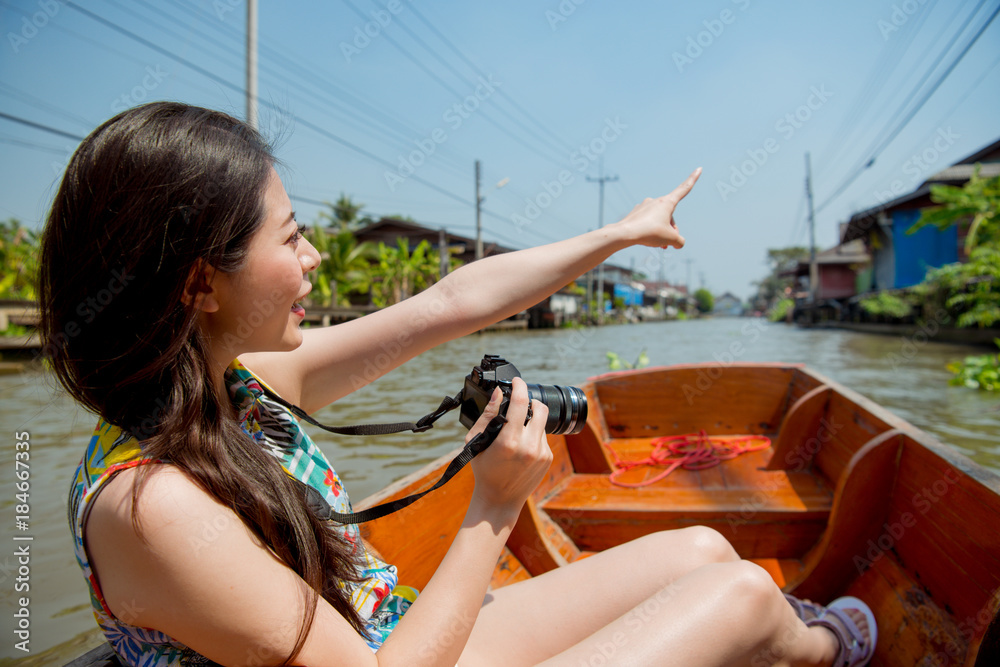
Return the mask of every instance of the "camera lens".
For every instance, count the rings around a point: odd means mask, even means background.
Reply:
[[[586,396],[580,388],[554,385],[527,384],[529,399],[538,400],[547,406],[549,412],[545,428],[546,433],[553,434],[571,434],[578,433],[583,429],[588,413]]]

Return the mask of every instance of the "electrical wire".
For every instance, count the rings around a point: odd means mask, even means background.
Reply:
[[[879,58],[849,111],[832,135],[830,143],[821,153],[814,175],[821,179],[836,162],[840,154],[854,144],[851,136],[872,125],[859,122],[864,113],[873,109],[881,109],[884,105],[876,105],[875,101],[884,94],[887,100],[895,99],[897,93],[888,94],[887,80],[903,60],[902,56],[906,53],[932,11],[934,3],[929,6],[923,7],[913,23],[908,23],[905,32],[887,43],[880,53]],[[931,40],[932,44],[937,43],[943,33],[959,13],[962,6],[958,6],[951,18],[941,24],[941,31]],[[909,76],[896,76],[898,89]]]
[[[480,69],[456,46],[419,11],[416,5],[412,4],[407,8],[436,35],[450,49],[474,71],[481,76],[487,75]],[[563,140],[522,107],[501,88],[498,92],[500,96],[507,100],[510,104],[555,141],[563,146],[563,149],[570,153],[574,150],[573,146]]]
[[[475,85],[466,80],[465,76],[455,68],[452,64],[429,45],[423,39],[407,26],[404,20],[397,20],[396,24],[416,42],[460,79],[464,83],[468,85]],[[559,146],[554,146],[550,139],[539,134],[533,129],[528,127],[521,121],[502,108],[497,105],[496,109],[523,130],[540,141],[547,144],[551,148],[561,154],[565,149]],[[483,79],[488,79],[490,75],[479,74]],[[369,0],[373,6],[379,7],[374,0]],[[497,88],[496,92],[501,93],[503,89]],[[565,152],[570,154],[573,149],[571,148]]]
[[[896,125],[892,130],[886,133],[884,128],[878,135],[886,137],[878,142],[875,147],[863,154],[868,156],[863,165],[851,174],[819,205],[815,209],[816,213],[822,211],[841,194],[866,170],[870,168],[882,151],[895,139],[954,69],[1000,12],[1000,6],[998,6],[930,87]],[[920,87],[928,78],[945,53],[950,50],[957,38],[966,28],[974,15],[986,0],[982,0],[977,8],[959,30],[932,66],[897,111],[897,114],[902,113],[906,106],[912,102]]]
[[[346,118],[349,123],[388,145],[395,148],[402,146],[407,150],[412,150],[412,137],[415,131],[405,133],[383,120],[374,120],[385,114],[378,114],[374,112],[375,107],[347,93],[331,82],[327,89],[317,83],[317,72],[305,73],[301,66],[288,66],[295,61],[289,61],[282,70],[270,63],[285,57],[275,53],[275,57],[266,59],[261,65],[261,70],[274,75],[279,81],[286,81],[291,73],[316,91],[306,98],[309,104],[320,112],[330,111],[314,104],[318,101],[323,101]],[[136,0],[169,21],[183,26],[209,43],[215,40],[203,32],[189,26],[176,17],[142,0]],[[463,175],[468,172],[451,163],[446,163],[454,173]],[[343,93],[343,99],[339,99],[330,93],[331,88]],[[231,32],[223,34],[229,39],[239,41]],[[158,27],[162,25],[140,16],[138,17]],[[167,31],[179,39],[183,39],[175,33]],[[268,53],[269,49],[265,46],[260,49]],[[105,0],[114,5],[114,0]],[[347,102],[352,97],[352,103]],[[238,62],[237,67],[243,66]]]
[[[383,32],[381,37],[384,39],[429,76],[436,82],[459,99],[464,99],[466,95],[457,90],[424,64],[389,35]],[[555,159],[543,153],[535,146],[525,141],[503,126],[487,112],[484,108],[480,107],[477,114],[504,134],[530,151],[549,162],[558,166],[563,166],[561,158]],[[362,18],[368,20],[367,16],[349,0],[342,1]]]
[[[81,7],[71,0],[63,0],[67,6],[120,33],[178,62],[229,89],[242,94],[244,89],[186,59],[181,57],[162,47],[109,20]],[[299,124],[367,158],[392,170],[396,170],[396,165],[302,117],[263,99],[260,104],[294,120]],[[449,198],[472,207],[472,202],[412,173],[408,179],[422,184]]]

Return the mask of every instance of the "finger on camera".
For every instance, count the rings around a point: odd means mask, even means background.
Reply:
[[[529,395],[526,383],[520,378],[514,377],[511,383],[512,387],[508,406],[506,416],[509,423],[524,424],[528,413],[529,399]]]
[[[496,387],[489,401],[478,419],[469,431],[466,437],[466,442],[468,442],[480,433],[484,431],[490,422],[499,412],[502,399],[502,392],[499,387]]]

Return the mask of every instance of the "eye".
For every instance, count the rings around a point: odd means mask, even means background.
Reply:
[[[299,240],[303,237],[303,235],[306,230],[306,225],[299,225],[294,232],[289,238],[287,242],[293,245],[297,245]]]

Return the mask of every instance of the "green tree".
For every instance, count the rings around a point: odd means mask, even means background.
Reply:
[[[314,273],[314,291],[311,298],[321,306],[350,306],[349,294],[363,294],[370,290],[372,275],[372,262],[376,260],[378,253],[377,247],[371,242],[358,242],[354,232],[345,226],[340,228],[335,234],[330,234],[318,222],[311,230],[307,230],[306,236],[320,254],[321,261]]]
[[[777,301],[786,297],[785,290],[793,286],[795,281],[794,276],[782,276],[781,273],[794,269],[798,262],[808,257],[809,253],[807,248],[799,246],[784,248],[774,248],[768,249],[766,262],[769,269],[769,274],[761,280],[754,283],[757,287],[757,294],[752,300],[754,308],[765,310],[772,308]]]
[[[694,292],[694,297],[696,301],[699,312],[704,313],[711,312],[714,306],[714,298],[711,292],[703,287]]]
[[[17,219],[11,218],[5,222],[0,222],[0,298],[36,301],[37,297],[36,289],[38,270],[39,234],[25,227]]]
[[[399,237],[395,248],[379,242],[377,263],[374,269],[374,280],[372,286],[372,298],[376,306],[383,307],[397,303],[424,289],[435,282],[440,273],[438,253],[433,252],[430,243],[423,239],[411,252],[408,238]]]
[[[356,230],[371,222],[371,217],[360,215],[365,205],[361,203],[354,202],[350,197],[342,192],[339,198],[334,204],[328,203],[329,211],[321,211],[319,215],[321,220],[327,220],[329,226],[338,229],[345,229]]]
[[[971,255],[973,249],[979,242],[996,244],[1000,244],[1000,175],[987,179],[980,177],[981,165],[977,164],[969,181],[962,187],[939,184],[931,186],[931,200],[941,205],[924,210],[919,220],[906,231],[911,234],[928,225],[933,225],[941,231],[965,221],[970,222],[965,244],[966,253]]]
[[[968,262],[951,264],[929,271],[926,279],[916,290],[926,298],[943,300],[947,308],[958,314],[956,324],[960,327],[989,327],[1000,321],[1000,243],[981,241],[972,251]]]
[[[926,280],[914,290],[921,296],[944,301],[946,307],[958,313],[957,323],[959,327],[988,327],[1000,321],[1000,176],[984,179],[979,176],[981,167],[977,164],[969,181],[963,187],[931,185],[931,199],[940,205],[925,210],[918,221],[906,231],[911,234],[928,225],[933,225],[941,230],[968,221],[969,225],[965,247],[970,259],[965,263],[954,263],[929,271]]]

